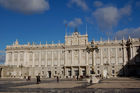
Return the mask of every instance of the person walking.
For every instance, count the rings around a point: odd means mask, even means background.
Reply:
[[[78,75],[77,76],[77,80],[79,80]]]
[[[37,77],[36,75],[37,83],[38,84],[41,82],[39,74]]]
[[[57,83],[59,83],[59,77],[57,75]]]

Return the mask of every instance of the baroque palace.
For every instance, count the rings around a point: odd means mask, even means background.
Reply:
[[[139,68],[140,60],[140,56],[139,52],[140,44],[140,39],[138,38],[130,38],[129,36],[128,40],[122,39],[124,40],[113,40],[101,41],[103,40],[97,41],[93,41],[94,45],[98,50],[98,51],[87,52],[87,47],[91,47],[91,42],[88,41],[88,34],[82,35],[78,32],[76,31],[69,35],[65,35],[65,43],[49,44],[38,44],[38,45],[34,43],[30,44],[30,43],[24,45],[20,45],[18,41],[16,40],[13,45],[7,46],[6,49],[6,60],[4,68],[3,66],[2,75],[4,77],[14,77],[29,76],[34,77],[40,74],[40,76],[47,78],[52,78],[58,75],[63,78],[71,78],[75,76],[90,76],[92,72],[92,67],[94,67],[94,71],[96,75],[101,77],[106,71],[106,74],[110,77],[122,76],[124,75],[126,76],[134,74],[136,75],[140,75],[140,66]]]

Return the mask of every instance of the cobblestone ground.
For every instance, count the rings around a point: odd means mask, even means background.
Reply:
[[[61,79],[59,83],[56,82],[56,79],[42,79],[40,84],[36,84],[36,80],[34,79],[30,80],[32,81],[28,81],[21,79],[14,79],[2,78],[4,79],[0,79],[0,93],[19,93],[19,92],[26,93],[30,92],[31,93],[87,93],[85,92],[90,93],[140,93],[140,79],[138,78],[118,78],[102,80],[101,81],[99,84],[95,84],[91,85],[86,82],[85,80],[81,81],[78,81],[70,79]]]

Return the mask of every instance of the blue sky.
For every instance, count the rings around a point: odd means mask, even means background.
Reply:
[[[53,40],[56,44],[59,40],[63,43],[64,43],[65,28],[65,24],[68,24],[68,32],[66,33],[71,33],[73,32],[75,27],[77,27],[79,32],[82,34],[86,34],[86,23],[88,29],[89,41],[91,41],[93,37],[95,40],[99,40],[101,36],[103,39],[107,39],[107,37],[114,38],[114,36],[118,37],[119,40],[123,36],[127,38],[129,35],[133,37],[140,37],[140,1],[138,0],[0,0],[0,50],[4,50],[6,46],[7,45],[11,45],[17,38],[20,44],[27,44],[25,43],[30,42],[32,43],[33,41],[39,44],[40,42],[45,43],[46,41],[50,44]]]

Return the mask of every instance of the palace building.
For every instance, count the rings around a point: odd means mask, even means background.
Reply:
[[[125,76],[133,74],[140,75],[140,66],[139,68],[140,60],[140,56],[139,52],[140,44],[140,39],[138,38],[130,38],[129,36],[128,40],[122,39],[124,40],[113,40],[101,41],[103,40],[98,41],[94,41],[94,46],[98,47],[98,51],[94,51],[90,52],[87,51],[87,47],[91,46],[91,42],[88,41],[88,34],[82,35],[78,32],[76,31],[69,35],[65,35],[65,43],[60,43],[60,42],[56,44],[52,43],[53,44],[38,44],[38,45],[34,43],[30,44],[30,43],[24,45],[20,45],[18,41],[16,40],[13,45],[8,45],[6,48],[6,58],[5,67],[3,70],[3,76],[6,77],[12,77],[29,76],[34,77],[39,74],[43,77],[48,78],[52,78],[58,75],[62,77],[63,78],[71,78],[75,76],[90,76],[92,71],[93,66],[94,67],[94,71],[97,76],[103,76],[104,72],[106,72],[109,77],[115,77],[125,75]]]

